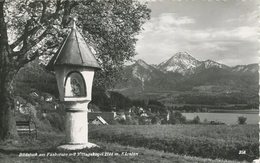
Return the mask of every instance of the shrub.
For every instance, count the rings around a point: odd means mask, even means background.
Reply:
[[[205,124],[209,123],[208,122],[207,118],[205,118],[203,122]]]
[[[200,123],[200,119],[199,116],[198,116],[194,117],[195,118],[191,121],[193,122],[191,123],[198,124]]]
[[[147,125],[151,124],[151,120],[149,118],[145,117],[142,117],[142,116],[138,119],[138,123],[141,125]]]
[[[160,124],[160,117],[156,116],[154,116],[153,118],[152,116],[151,123],[154,124]]]
[[[138,119],[136,119],[136,117],[127,116],[125,122],[126,125],[138,125]]]
[[[49,113],[46,118],[47,118],[47,119],[53,128],[59,131],[64,131],[65,129],[65,127],[64,120],[66,118],[58,113],[56,113],[52,112],[54,113]]]
[[[242,124],[240,125],[245,124],[246,124],[246,122],[247,118],[243,116],[239,116],[238,119],[238,124]]]
[[[170,113],[169,122],[171,124],[181,124],[186,123],[186,117],[182,115],[182,113],[178,111],[174,111],[176,112],[172,112]]]

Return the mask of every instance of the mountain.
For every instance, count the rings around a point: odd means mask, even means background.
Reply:
[[[245,73],[246,72],[257,73],[259,69],[259,65],[257,64],[251,64],[247,65],[238,65],[232,68],[233,73],[234,72],[238,72]]]
[[[170,59],[165,61],[158,65],[158,67],[161,71],[166,72],[177,72],[183,75],[187,74],[194,73],[195,69],[202,64],[201,63],[201,62],[197,60],[190,55],[186,52],[181,52],[177,53],[172,57]]]
[[[155,74],[158,70],[152,66],[148,64],[144,61],[140,59],[138,60],[131,66],[128,68],[132,69],[132,73],[133,77],[134,77],[142,81],[149,81]]]
[[[151,66],[144,61],[140,59],[138,60],[137,60],[135,64],[138,66],[143,67],[145,69],[149,70],[150,69],[151,71],[153,66]]]
[[[150,65],[142,60],[137,60],[134,64],[124,67],[123,74],[124,81],[117,84],[115,90],[131,98],[156,98],[167,103],[178,102],[185,102],[185,98],[187,99],[204,94],[203,99],[210,99],[217,103],[221,102],[228,103],[243,103],[245,98],[252,103],[256,103],[258,96],[258,84],[259,76],[258,71],[259,67],[258,64],[240,65],[232,67],[210,60],[200,61],[185,52],[181,52],[175,54],[169,59],[157,65]],[[176,98],[181,94],[186,94],[185,97]]]
[[[203,61],[202,63],[204,67],[204,68],[209,69],[207,68],[212,68],[213,67],[226,69],[229,68],[229,67],[223,64],[221,64],[212,60],[205,60],[207,61]]]
[[[222,85],[219,83],[229,83],[229,84],[238,82],[244,77],[244,81],[250,76],[257,77],[259,68],[258,64],[240,65],[232,67],[210,60],[200,61],[196,59],[190,55],[186,52],[179,52],[174,55],[169,59],[157,65],[150,65],[142,60],[138,60],[133,64],[125,67],[124,72],[124,76],[127,81],[124,85],[124,87],[136,87],[141,84],[142,90],[148,90],[155,87],[158,89],[167,89],[174,90],[184,88],[191,88],[195,86],[206,84],[213,84]],[[132,83],[130,86],[128,82]]]
[[[138,60],[133,64],[125,67],[123,71],[123,81],[118,83],[116,89],[117,90],[122,90],[128,94],[134,94],[137,92],[144,91],[147,84],[147,82],[153,83],[160,78],[163,78],[163,73],[159,70],[155,68],[155,67],[148,64],[144,61],[142,60]]]
[[[211,67],[219,68],[228,69],[229,67],[223,64],[221,64],[212,60],[200,61],[196,59],[190,55],[186,52],[178,52],[169,59],[161,63],[157,66],[162,72],[176,72],[182,74],[182,75],[193,74],[198,70],[202,69],[200,68],[206,69],[213,68]]]

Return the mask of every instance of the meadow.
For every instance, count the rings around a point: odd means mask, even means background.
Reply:
[[[145,147],[134,147],[121,145],[117,143],[112,143],[101,141],[94,139],[90,139],[89,141],[97,144],[100,148],[86,149],[75,151],[61,151],[56,149],[56,147],[64,142],[65,135],[61,133],[40,132],[37,140],[26,137],[22,137],[23,141],[16,145],[12,144],[0,144],[0,163],[8,163],[12,162],[19,163],[73,163],[83,162],[104,163],[137,163],[135,162],[142,163],[148,162],[151,163],[238,163],[238,161],[234,161],[219,159],[212,159],[196,157],[175,154],[173,153],[144,148]],[[38,155],[42,154],[53,153],[72,153],[76,152],[80,153],[101,153],[105,152],[116,153],[134,153],[138,155],[133,155],[125,156],[127,155],[111,156],[108,157],[104,156],[97,157],[95,156],[90,157],[82,156],[54,156],[56,157],[48,156],[22,157],[18,157],[20,152],[27,153],[38,153]]]
[[[123,145],[138,147],[144,147],[149,149],[153,149],[161,151],[170,152],[177,154],[216,159],[238,160],[242,161],[243,160],[251,161],[256,158],[258,158],[259,151],[258,138],[258,125],[230,125],[232,126],[224,125],[148,125],[112,125],[108,126],[89,126],[89,134],[90,138],[101,141],[116,143]],[[246,151],[246,154],[239,154],[240,150]]]

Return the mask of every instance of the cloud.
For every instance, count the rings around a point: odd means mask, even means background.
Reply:
[[[185,16],[181,17],[178,17],[176,14],[172,13],[163,13],[157,17],[150,18],[152,19],[151,20],[145,23],[143,27],[144,29],[143,33],[152,32],[159,32],[162,30],[166,31],[170,30],[171,31],[173,27],[181,27],[187,25],[194,24],[195,22],[195,20],[193,18]]]
[[[172,13],[164,13],[160,15],[157,19],[158,22],[156,22],[162,26],[169,26],[174,25],[178,26],[182,25],[191,24],[195,23],[195,20],[191,18],[187,17],[178,17],[176,14]]]
[[[141,2],[162,2],[164,0],[138,0]]]
[[[150,3],[152,11],[152,17],[143,27],[144,29],[138,37],[139,40],[136,47],[138,55],[135,57],[138,59],[143,59],[149,63],[157,64],[169,58],[178,51],[186,51],[199,60],[211,59],[229,65],[246,64],[259,62],[258,51],[259,51],[258,38],[258,24],[257,20],[258,12],[257,8],[253,0],[248,3],[243,3],[235,0],[226,2],[202,2],[191,3],[193,2],[180,3],[167,1],[159,2],[155,2]]]
[[[221,28],[196,29],[190,28],[188,28],[192,25],[196,25],[196,23],[195,19],[190,17],[184,16],[178,16],[177,14],[173,13],[163,13],[156,17],[152,18],[149,22],[145,23],[144,27],[144,31],[142,33],[139,37],[143,37],[146,33],[148,33],[152,35],[156,35],[157,34],[159,38],[160,36],[158,35],[167,36],[172,35],[175,37],[183,37],[187,39],[198,40],[209,40],[213,39],[218,40],[218,39],[225,40],[235,39],[240,40],[251,40],[255,41],[257,38],[257,26],[246,26],[246,25],[227,28],[227,30],[225,27]]]
[[[185,18],[176,18],[175,14],[167,14],[152,20],[145,25],[145,29],[139,40],[137,44],[137,50],[140,55],[136,57],[146,60],[149,63],[157,64],[167,59],[177,52],[182,51],[186,51],[195,57],[201,60],[212,59],[218,61],[220,61],[225,64],[239,64],[239,60],[236,58],[239,58],[241,63],[243,57],[249,57],[244,55],[249,54],[253,50],[257,49],[257,27],[251,26],[241,26],[233,28],[220,28],[198,29],[193,29],[184,25],[195,23],[195,21],[190,21],[193,19]],[[229,58],[231,59],[225,61],[226,60],[222,58]],[[237,59],[231,62],[232,58]],[[240,51],[235,50],[233,49],[240,49]],[[253,52],[252,55],[256,55]],[[251,58],[250,61],[254,61]]]
[[[223,22],[228,23],[232,25],[239,24],[237,23],[242,24],[249,24],[256,25],[258,24],[259,12],[258,10],[253,10],[253,11],[243,14],[238,15],[240,16],[230,18],[225,20],[225,21]]]
[[[257,27],[251,26],[242,26],[238,27],[230,29],[213,29],[209,31],[206,31],[212,33],[211,35],[211,39],[232,40],[242,40],[253,41],[257,40],[257,31],[258,31]]]

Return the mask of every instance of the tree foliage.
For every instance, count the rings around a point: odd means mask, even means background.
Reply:
[[[186,123],[186,117],[182,115],[182,113],[178,111],[173,111],[170,113],[169,122],[171,124],[181,124]]]
[[[26,0],[21,0],[17,1],[6,1],[5,6],[5,10],[9,41],[11,50],[13,53],[13,65],[16,65],[18,69],[40,55],[49,56],[55,52],[68,32],[68,28],[71,17],[78,17],[78,22],[77,23],[82,32],[85,36],[87,42],[92,46],[101,65],[103,70],[98,73],[99,84],[107,86],[113,84],[124,63],[129,60],[136,54],[135,51],[136,36],[141,29],[141,27],[149,17],[150,10],[147,7],[147,5],[133,0],[114,0],[100,1],[96,0],[80,1],[65,1],[59,0],[55,1],[51,0],[44,1]]]
[[[77,25],[85,37],[87,42],[91,44],[101,65],[102,69],[97,75],[97,82],[99,86],[108,87],[112,85],[114,81],[118,80],[118,75],[120,70],[125,62],[135,55],[135,50],[134,46],[136,41],[136,36],[139,32],[143,23],[148,19],[150,11],[147,7],[147,4],[141,3],[135,0],[89,0],[85,1],[73,0],[1,0],[0,4],[0,74],[1,78],[0,83],[1,87],[0,92],[1,95],[0,100],[0,120],[3,122],[10,118],[5,119],[7,113],[11,115],[13,89],[12,83],[17,72],[26,64],[41,56],[44,61],[48,62],[48,60],[57,50],[68,33],[71,17],[78,17]],[[7,127],[1,123],[0,126],[0,138],[7,137],[11,127]],[[10,119],[10,126],[14,126],[14,121]]]
[[[147,6],[133,0],[125,0],[117,1],[119,0],[99,1],[95,1],[84,1],[80,2],[84,5],[78,5],[75,9],[76,14],[77,12],[79,22],[81,22],[82,28],[90,42],[92,42],[98,58],[101,63],[103,69],[103,73],[98,74],[99,79],[106,78],[105,83],[103,84],[107,85],[113,83],[118,80],[118,76],[115,76],[121,69],[124,63],[129,60],[135,55],[135,44],[137,40],[135,36],[138,34],[141,29],[141,25],[149,18],[150,11]],[[109,76],[112,78],[107,78]]]

